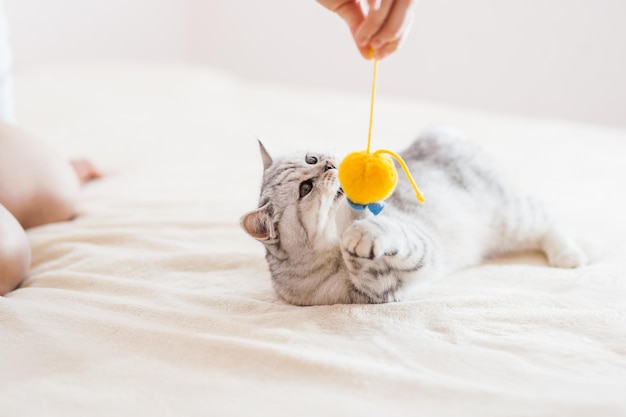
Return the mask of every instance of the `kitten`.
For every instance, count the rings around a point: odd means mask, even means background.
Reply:
[[[330,156],[310,153],[302,156],[274,160],[260,143],[264,169],[259,208],[243,216],[241,222],[243,229],[266,246],[266,256],[276,293],[287,302],[298,305],[311,305],[345,303],[383,303],[401,300],[415,286],[465,267],[478,264],[485,258],[513,251],[537,249],[544,251],[551,266],[574,269],[587,263],[585,256],[549,213],[536,202],[507,184],[478,149],[457,134],[442,130],[432,130],[423,134],[401,154],[426,197],[425,205],[419,204],[409,183],[401,172],[397,187],[380,215],[375,216],[367,211],[355,211],[349,207],[337,178],[337,161]]]

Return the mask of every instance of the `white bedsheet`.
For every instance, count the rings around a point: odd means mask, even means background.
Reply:
[[[382,305],[342,305],[302,308],[280,302],[271,287],[262,246],[240,230],[238,217],[256,206],[261,170],[255,136],[261,137],[271,151],[306,149],[333,150],[340,154],[365,147],[369,104],[367,85],[362,96],[249,84],[206,68],[85,64],[48,68],[18,75],[16,83],[18,121],[67,155],[89,156],[111,173],[105,179],[89,184],[82,193],[77,220],[32,229],[27,233],[35,252],[30,276],[19,289],[0,299],[0,416],[169,416],[353,416],[405,415],[410,416],[626,416],[626,233],[624,183],[626,176],[626,131],[561,121],[512,118],[384,96],[385,68],[381,67],[373,146],[400,150],[424,127],[441,123],[464,131],[502,162],[514,180],[553,205],[588,254],[592,264],[579,270],[550,269],[540,254],[525,254],[491,262],[441,279],[401,303]]]

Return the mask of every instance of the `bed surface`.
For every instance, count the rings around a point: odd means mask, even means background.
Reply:
[[[623,184],[626,177],[626,130],[569,122],[509,117],[384,96],[384,70],[380,76],[373,146],[401,150],[423,129],[434,124],[459,128],[499,160],[513,180],[553,206],[590,258],[592,264],[579,270],[552,270],[539,254],[523,254],[489,262],[434,282],[401,303],[381,305],[339,305],[301,308],[285,304],[273,293],[262,246],[239,229],[239,216],[256,206],[262,168],[255,137],[261,137],[271,152],[316,149],[342,154],[365,146],[369,100],[366,85],[362,95],[253,84],[207,68],[196,67],[76,64],[19,74],[16,80],[18,122],[68,156],[89,156],[110,174],[84,188],[75,221],[34,228],[27,232],[34,251],[31,275],[19,289],[0,299],[0,416],[60,415],[65,416],[133,415],[336,416],[424,415],[485,416],[617,416],[626,414],[626,226]]]

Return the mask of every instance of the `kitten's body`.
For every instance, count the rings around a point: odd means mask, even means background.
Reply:
[[[306,305],[345,303],[381,303],[399,300],[416,285],[467,266],[478,264],[486,257],[517,250],[539,249],[545,252],[551,265],[559,267],[576,267],[585,264],[585,257],[542,207],[506,183],[480,151],[457,135],[441,130],[433,130],[424,134],[401,154],[426,197],[424,206],[418,203],[408,181],[401,174],[398,185],[380,216],[375,216],[366,211],[355,211],[348,206],[337,179],[336,161],[326,155],[314,154],[273,161],[262,147],[265,168],[259,208],[243,217],[242,224],[246,231],[265,244],[274,288],[280,297],[293,304]]]

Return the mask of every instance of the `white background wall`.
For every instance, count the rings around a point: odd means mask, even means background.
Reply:
[[[508,113],[563,118],[626,126],[626,0],[420,0],[411,36],[401,51],[381,63],[379,93],[405,96]],[[343,23],[312,0],[4,0],[11,27],[15,70],[19,71],[53,62],[90,59],[212,64],[253,80],[299,84],[306,87],[339,88],[367,93],[369,87],[372,66],[360,58]]]

